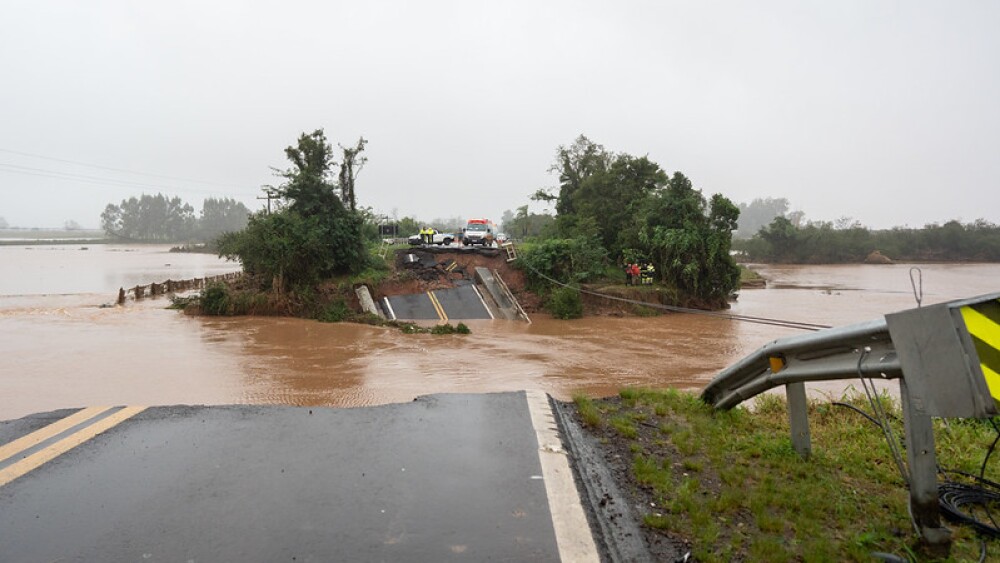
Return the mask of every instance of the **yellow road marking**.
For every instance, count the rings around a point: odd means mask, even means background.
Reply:
[[[441,321],[446,322],[448,321],[448,318],[444,311],[443,307],[437,299],[433,291],[428,291],[427,293]]]
[[[81,410],[68,417],[59,420],[49,425],[0,447],[0,461],[5,460],[85,421],[94,418],[112,407],[90,407]]]
[[[64,453],[146,409],[146,407],[125,407],[117,412],[23,459],[11,465],[0,471],[0,486],[3,486]]]
[[[961,308],[961,312],[969,332],[993,348],[1000,350],[1000,326],[990,319],[981,313],[970,307],[966,306]]]

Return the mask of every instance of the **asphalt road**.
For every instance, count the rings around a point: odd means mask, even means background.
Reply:
[[[519,393],[480,395],[435,395],[404,404],[357,409],[241,406],[221,407],[172,407],[62,411],[0,423],[0,481],[0,561],[447,561],[452,560],[557,561],[598,560],[594,544],[543,393]]]
[[[426,293],[392,296],[386,298],[389,302],[392,313],[397,320],[437,320],[443,322],[479,319],[489,319],[493,318],[476,289],[472,284],[452,288],[435,290]]]

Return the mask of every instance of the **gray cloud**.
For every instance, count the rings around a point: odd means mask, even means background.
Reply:
[[[1000,222],[1000,60],[1000,4],[989,2],[540,2],[167,2],[41,2],[8,4],[0,28],[0,149],[206,182],[200,183],[132,175],[0,152],[0,216],[21,226],[61,225],[67,218],[95,228],[104,205],[144,191],[177,194],[199,207],[203,196],[233,196],[256,208],[260,184],[275,183],[268,166],[285,166],[282,150],[302,132],[322,127],[333,142],[353,143],[360,134],[367,138],[369,163],[358,180],[359,201],[382,212],[431,218],[457,215],[494,217],[525,203],[535,189],[556,183],[547,171],[556,147],[583,133],[612,150],[648,155],[669,171],[682,170],[705,192],[721,192],[739,202],[762,196],[785,197],[814,220],[850,215],[876,227],[982,217]],[[130,186],[81,183],[81,175],[147,185]],[[74,179],[43,177],[37,170],[74,174]]]

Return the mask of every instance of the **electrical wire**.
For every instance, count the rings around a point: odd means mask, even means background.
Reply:
[[[801,330],[814,331],[830,328],[832,326],[819,324],[762,317],[726,313],[652,303],[605,294],[588,290],[558,281],[540,272],[526,263],[522,262],[527,268],[540,277],[554,284],[577,291],[581,293],[595,296],[615,301],[623,302],[640,306],[680,313],[694,314],[757,324],[776,326]]]
[[[910,482],[909,474],[903,461],[898,442],[892,430],[888,414],[883,407],[877,396],[877,390],[874,383],[864,376],[862,369],[863,362],[872,350],[866,346],[861,352],[857,365],[857,372],[869,402],[873,410],[875,422],[881,429],[896,465],[904,482],[909,486]]]
[[[40,177],[45,177],[84,183],[122,187],[133,187],[199,194],[217,194],[218,190],[179,187],[160,184],[154,184],[109,178],[105,178],[74,173],[54,171],[31,167],[0,163],[0,171]]]
[[[97,169],[118,172],[169,180],[190,182],[234,189],[240,189],[239,186],[195,179],[163,175],[137,171],[120,168],[91,164],[77,161],[40,155],[26,152],[16,151],[8,149],[0,148],[0,152],[57,162],[65,163]]]

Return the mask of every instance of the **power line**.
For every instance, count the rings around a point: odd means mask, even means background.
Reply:
[[[0,152],[41,159],[71,164],[105,170],[164,179],[197,183],[222,187],[239,188],[239,186],[208,181],[180,177],[176,177],[136,171],[125,169],[92,164],[71,160],[45,156],[36,154],[0,148]]]
[[[208,195],[219,194],[218,190],[184,188],[167,185],[146,183],[84,175],[9,164],[0,163],[0,171],[25,175],[43,177],[109,186],[147,188],[170,191],[192,193],[201,195],[210,194]]]
[[[544,274],[524,263],[526,267],[539,276],[554,284],[583,293],[611,300],[623,302],[641,306],[675,312],[701,315],[757,324],[769,325],[800,330],[817,331],[823,329],[831,328],[832,326],[812,323],[726,313],[652,303],[604,294],[569,285],[554,279]]]

